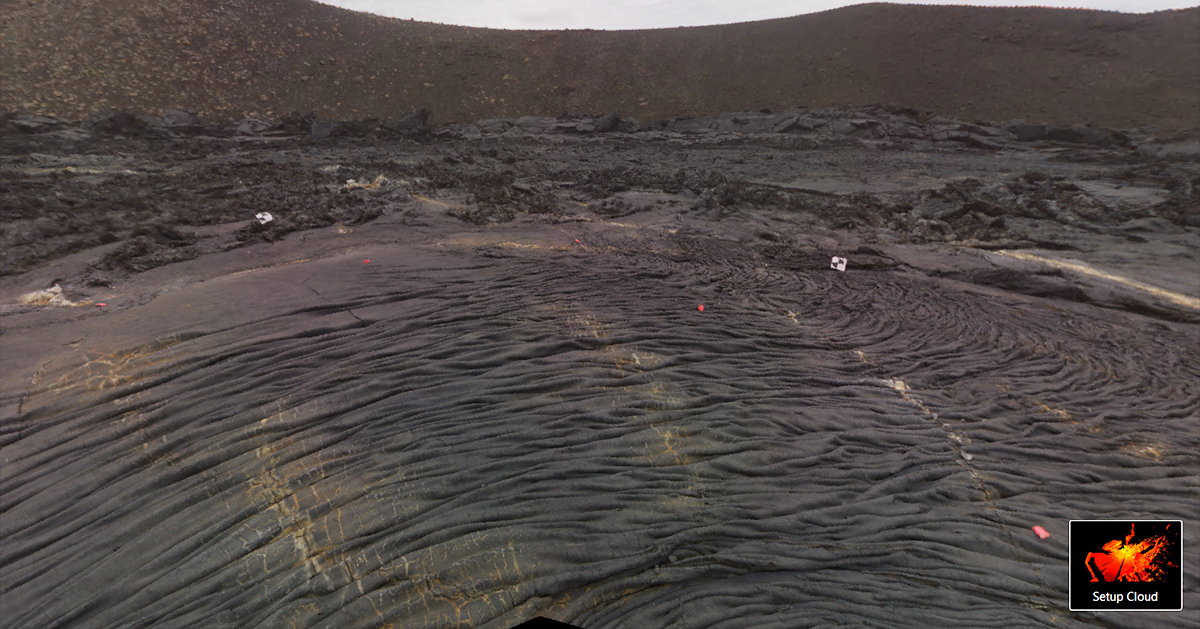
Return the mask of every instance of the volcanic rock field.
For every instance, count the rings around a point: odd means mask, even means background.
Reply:
[[[0,119],[0,614],[5,627],[513,627],[540,616],[582,627],[1190,627],[1200,620],[1200,538],[1200,136],[1190,115],[1118,110],[1106,121],[1084,115],[969,117],[927,106],[855,102],[767,107],[747,101],[743,111],[685,111],[649,118],[616,106],[448,116],[418,101],[391,115],[340,117],[313,107],[279,115],[243,108],[233,117],[196,106],[95,108],[87,115],[15,106]],[[1184,520],[1184,612],[1069,612],[1068,521],[1083,519]]]

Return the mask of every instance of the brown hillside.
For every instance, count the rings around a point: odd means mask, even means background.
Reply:
[[[386,117],[421,106],[431,109],[439,123],[503,116],[613,111],[639,119],[801,105],[816,107],[881,102],[923,108],[966,119],[1024,119],[1121,127],[1153,125],[1166,130],[1200,126],[1200,8],[1141,15],[1076,10],[913,6],[870,4],[792,18],[719,26],[637,31],[508,31],[449,26],[384,18],[299,0],[53,0],[14,2],[4,1],[0,28],[0,107],[75,118],[106,107],[156,112],[181,106],[211,117],[272,116],[294,109],[336,119]]]

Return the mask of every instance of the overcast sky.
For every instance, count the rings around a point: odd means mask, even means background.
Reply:
[[[321,0],[325,4],[392,17],[469,26],[515,29],[628,29],[707,25],[778,18],[822,11],[859,3],[845,0],[497,0]],[[1079,0],[1027,2],[998,0],[983,3],[979,6],[1059,6],[1139,13],[1196,6],[1200,0]],[[908,4],[957,4],[948,0],[944,2],[912,2]]]

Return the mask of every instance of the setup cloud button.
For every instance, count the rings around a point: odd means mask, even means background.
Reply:
[[[1070,566],[1070,582],[1069,595],[1071,611],[1182,611],[1182,520],[1076,520],[1070,522],[1069,562]]]

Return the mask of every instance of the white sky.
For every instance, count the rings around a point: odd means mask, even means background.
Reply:
[[[514,29],[596,29],[609,30],[692,26],[762,20],[818,12],[859,3],[851,0],[522,0],[321,0],[324,4],[391,17],[465,26]],[[986,0],[978,6],[1029,6],[1068,7],[1139,13],[1196,6],[1200,0],[1042,0],[1038,2],[1022,2],[1018,0]],[[919,1],[906,4],[957,4],[951,0],[940,2]]]

